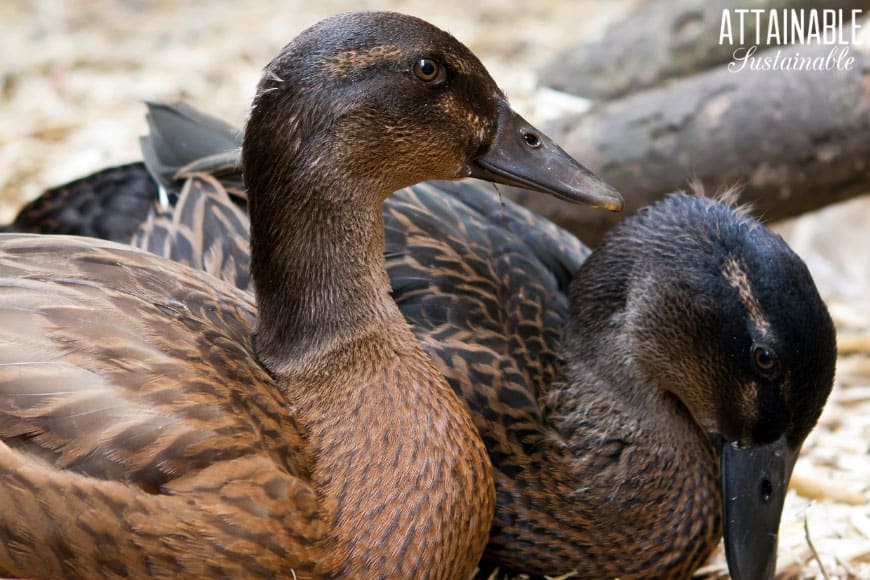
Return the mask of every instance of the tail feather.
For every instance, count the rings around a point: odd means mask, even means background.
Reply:
[[[195,163],[195,172],[202,172],[210,168],[225,167],[239,157],[238,153],[242,139],[241,133],[235,128],[219,119],[203,113],[184,103],[165,103],[147,102],[148,112],[146,116],[149,127],[149,135],[141,138],[140,143],[145,164],[152,175],[166,191],[173,191],[177,186],[173,183],[177,173]]]

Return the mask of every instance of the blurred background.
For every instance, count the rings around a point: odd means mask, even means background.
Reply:
[[[807,262],[839,328],[839,354],[837,387],[797,466],[783,521],[778,577],[787,578],[843,577],[870,579],[870,195],[870,58],[863,58],[851,77],[804,77],[805,89],[789,71],[764,72],[746,79],[721,72],[729,55],[716,48],[719,22],[709,26],[728,2],[612,0],[606,2],[585,0],[494,0],[296,1],[200,1],[3,0],[0,11],[0,224],[11,220],[20,206],[46,189],[107,166],[140,159],[137,137],[145,132],[143,100],[183,100],[241,127],[262,66],[295,35],[324,16],[351,9],[389,9],[413,14],[453,33],[479,56],[520,113],[545,128],[591,169],[616,184],[635,208],[670,186],[680,187],[695,176],[714,189],[736,179],[745,182],[747,196],[767,217],[803,213],[799,218],[771,222]],[[714,103],[717,126],[696,127],[691,110],[682,113],[679,130],[673,129],[673,107],[689,108],[694,97],[698,108]],[[604,224],[597,216],[566,223],[593,244]],[[841,99],[821,115],[813,108],[787,116],[801,102],[815,103],[829,92]],[[795,148],[808,123],[826,139],[807,142],[811,156]],[[721,553],[701,572],[706,578],[726,575]],[[817,2],[818,6],[863,7],[863,2]],[[733,101],[704,96],[724,94],[717,83],[727,83]],[[843,197],[852,199],[808,213],[803,211]],[[673,132],[662,146],[659,122]],[[630,132],[648,125],[655,138]],[[743,132],[747,126],[761,127],[764,135]],[[810,5],[814,3],[773,1],[772,5]],[[870,35],[864,36],[863,52],[870,50]],[[732,156],[724,154],[723,133]],[[768,111],[765,103],[779,99]]]

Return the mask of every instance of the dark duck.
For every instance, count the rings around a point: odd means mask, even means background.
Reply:
[[[258,88],[242,148],[252,231],[250,256],[257,297],[186,266],[118,244],[80,237],[1,235],[0,244],[0,572],[19,577],[469,577],[484,551],[494,507],[494,489],[489,458],[468,412],[420,346],[390,296],[385,270],[381,203],[392,191],[422,180],[473,175],[532,187],[564,198],[617,208],[620,198],[515,114],[478,60],[451,36],[418,19],[390,13],[355,13],[327,19],[298,36],[268,66]]]
[[[489,190],[469,183],[419,184],[392,195],[384,204],[387,268],[395,301],[437,366],[469,408],[494,465],[497,496],[496,515],[484,559],[505,570],[536,575],[576,572],[582,577],[688,577],[705,562],[723,535],[732,577],[739,579],[770,578],[774,572],[777,530],[787,483],[800,446],[817,420],[832,385],[835,360],[835,330],[805,266],[784,242],[739,208],[713,199],[674,195],[619,225],[590,256],[574,237]],[[231,130],[186,107],[154,105],[150,109],[151,137],[142,149],[155,177],[169,190],[182,193],[176,208],[163,209],[137,232],[134,244],[210,271],[243,288],[253,288],[246,272],[247,232],[244,214],[230,201],[243,195]],[[148,180],[141,164],[129,175]],[[196,153],[177,148],[192,143]]]
[[[783,240],[742,211],[714,199],[676,194],[624,221],[581,264],[583,249],[563,232],[518,207],[505,211],[492,195],[474,195],[446,183],[437,191],[419,186],[387,205],[387,263],[396,302],[439,368],[469,407],[496,468],[497,510],[485,557],[506,570],[551,575],[576,571],[580,577],[688,577],[705,562],[723,535],[731,574],[736,579],[771,578],[774,573],[779,520],[789,477],[802,443],[815,424],[832,387],[836,355],[834,326],[805,266]]]

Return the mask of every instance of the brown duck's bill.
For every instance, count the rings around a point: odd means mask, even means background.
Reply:
[[[580,164],[545,135],[526,121],[503,102],[500,109],[497,135],[490,149],[472,163],[469,176],[485,180],[550,194],[569,202],[580,203],[619,212],[623,206],[623,198],[619,193]]]
[[[778,533],[784,501],[792,471],[799,450],[792,450],[783,437],[771,444],[754,447],[740,447],[734,444],[724,443],[720,449],[721,475],[724,515],[724,542],[730,575],[735,580],[766,580],[774,577],[778,539]]]

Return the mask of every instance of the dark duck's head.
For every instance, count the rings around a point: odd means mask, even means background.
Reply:
[[[679,399],[696,424],[709,434],[719,451],[725,545],[730,571],[735,579],[771,578],[775,567],[777,535],[785,493],[801,445],[817,421],[833,384],[836,354],[834,325],[805,265],[781,238],[747,215],[712,199],[676,195],[644,210],[615,229],[582,267],[572,288],[572,320],[568,338],[572,354],[635,368],[636,376]],[[613,359],[613,350],[623,354],[622,360]]]

